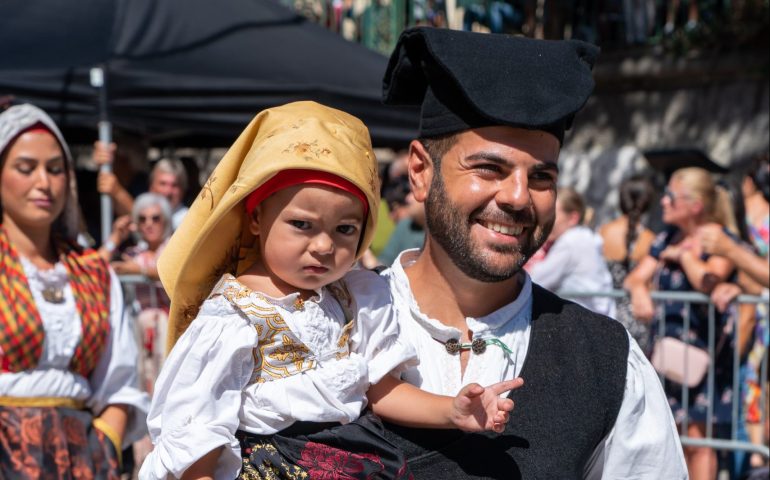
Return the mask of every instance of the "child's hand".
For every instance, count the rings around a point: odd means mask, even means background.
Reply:
[[[518,388],[524,384],[523,379],[519,377],[512,380],[496,383],[485,388],[475,383],[465,386],[454,399],[452,403],[452,421],[457,428],[464,431],[473,432],[492,430],[499,433],[503,431],[509,418],[509,413],[513,408],[514,404],[511,399],[498,397],[501,393]]]

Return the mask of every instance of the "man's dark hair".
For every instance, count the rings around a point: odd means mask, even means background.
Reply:
[[[457,133],[453,133],[442,136],[423,138],[418,139],[430,156],[437,170],[439,169],[441,160],[446,153],[454,146],[457,141]]]

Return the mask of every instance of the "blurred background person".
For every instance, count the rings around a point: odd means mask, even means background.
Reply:
[[[602,255],[602,240],[591,229],[583,225],[586,213],[585,203],[581,195],[572,188],[558,188],[555,221],[548,239],[552,244],[545,257],[529,270],[532,280],[542,286],[555,292],[561,291],[580,292],[608,292],[612,290],[612,278]],[[598,313],[615,317],[615,300],[608,297],[595,296],[574,299],[576,302]]]
[[[656,235],[642,224],[642,217],[649,210],[654,198],[653,186],[647,177],[638,175],[623,180],[619,187],[618,196],[621,215],[600,227],[598,232],[603,241],[603,254],[612,277],[612,289],[622,289],[625,278],[641,259],[646,256]],[[634,318],[631,309],[631,303],[629,297],[623,297],[616,300],[616,319],[623,324],[639,344],[643,351],[648,352],[649,336],[649,324]]]
[[[396,225],[395,229],[390,236],[388,242],[378,257],[380,263],[386,266],[390,266],[402,251],[415,248],[422,248],[425,238],[425,213],[424,204],[415,200],[413,195],[410,191],[404,200],[404,205],[397,210],[400,218]]]
[[[664,35],[668,36],[673,34],[676,28],[677,20],[680,14],[681,2],[680,0],[670,0],[666,2],[665,19],[663,30]],[[687,8],[687,20],[684,26],[685,32],[689,33],[695,31],[699,26],[699,21],[700,17],[697,0],[686,0]]]
[[[525,20],[524,1],[518,0],[487,0],[482,2],[462,2],[465,8],[463,19],[463,30],[469,31],[473,31],[473,24],[476,23],[488,28],[491,33],[507,33],[512,30],[520,33]]]
[[[734,279],[734,264],[726,258],[704,252],[698,238],[700,229],[708,225],[716,225],[727,233],[737,231],[727,192],[716,184],[708,171],[695,167],[678,169],[673,173],[661,201],[663,221],[667,226],[666,230],[656,237],[648,255],[642,259],[627,277],[624,286],[631,294],[632,312],[637,319],[650,322],[654,318],[665,319],[666,332],[657,332],[658,324],[652,325],[653,333],[681,339],[702,348],[707,348],[709,335],[708,305],[694,304],[688,309],[683,301],[667,300],[654,305],[650,295],[650,284],[654,290],[710,293],[716,284]],[[665,379],[665,388],[677,424],[689,413],[688,437],[696,439],[705,437],[707,412],[710,406],[713,410],[713,421],[717,427],[729,427],[731,422],[732,368],[732,337],[727,315],[716,315],[715,392],[708,392],[707,376],[689,392],[689,405],[682,405],[681,386]],[[717,453],[709,447],[685,446],[684,450],[690,476],[694,480],[717,478]],[[684,331],[685,315],[689,312],[689,331]]]
[[[133,203],[131,217],[125,216],[116,220],[113,230],[108,240],[102,247],[101,251],[107,254],[115,271],[120,274],[138,274],[146,276],[154,280],[158,279],[156,260],[172,233],[172,224],[173,214],[169,203],[165,197],[157,193],[148,192],[138,196]],[[118,246],[126,244],[133,233],[136,237],[136,244],[127,246],[121,250],[117,250]]]
[[[171,225],[172,231],[178,227],[188,210],[188,208],[183,202],[186,193],[188,182],[187,173],[183,163],[180,160],[171,158],[163,158],[156,163],[150,173],[150,182],[148,191],[162,195],[167,199],[171,210],[172,220]]]
[[[111,167],[110,171],[98,171],[96,187],[99,193],[108,195],[112,201],[115,215],[118,216],[130,214],[134,197],[144,191],[147,186],[147,177],[146,173],[138,171],[129,155],[141,155],[141,147],[134,142],[125,141],[121,143],[121,151],[118,152],[116,143],[107,144],[96,140],[92,154],[93,163],[98,166],[107,165]],[[125,151],[131,149],[131,154]]]
[[[409,216],[410,212],[407,198],[410,193],[410,187],[406,168],[407,150],[398,150],[391,161],[380,167],[379,175],[381,183],[380,188],[381,199],[375,233],[371,246],[360,260],[362,267],[371,269],[385,265],[381,259],[382,252],[389,243],[398,223]]]
[[[0,230],[0,324],[0,417],[2,421],[0,432],[0,478],[35,479],[54,474],[64,478],[118,478],[121,444],[129,444],[144,433],[148,398],[137,389],[136,363],[137,351],[130,320],[124,316],[122,292],[117,277],[95,251],[81,247],[75,242],[81,225],[72,154],[55,124],[43,111],[29,104],[12,107],[0,115],[0,200],[2,219]]]
[[[97,178],[97,189],[100,193],[109,195],[113,202],[115,214],[119,216],[128,214],[133,210],[134,196],[131,191],[136,190],[136,180],[142,180],[142,176],[133,170],[129,158],[116,160],[117,148],[116,143],[106,144],[97,141],[94,145],[93,156],[94,162],[100,166],[106,164],[113,166],[113,171],[107,172],[100,171]],[[188,178],[187,169],[181,160],[174,158],[162,158],[156,162],[150,172],[147,188],[148,192],[160,194],[165,197],[169,203],[172,213],[172,231],[181,223],[188,209],[184,202],[188,184]],[[128,183],[132,184],[130,188],[124,187]]]
[[[131,217],[122,217],[116,220],[114,229],[108,242],[100,251],[111,255],[111,264],[118,274],[138,274],[148,277],[147,283],[133,283],[135,303],[134,309],[137,314],[137,326],[140,332],[142,350],[141,377],[143,389],[150,394],[162,362],[165,340],[166,322],[170,301],[158,278],[157,260],[171,235],[171,209],[166,198],[158,194],[148,192],[139,196],[134,203]],[[138,243],[121,251],[110,250],[116,245],[124,244],[131,234],[137,235]]]
[[[131,289],[133,302],[130,309],[132,313],[139,343],[139,356],[138,371],[140,388],[151,396],[153,388],[164,359],[168,315],[170,301],[158,278],[157,260],[171,235],[172,214],[168,201],[160,194],[147,192],[139,195],[133,203],[131,216],[124,216],[117,218],[108,240],[100,249],[100,253],[110,260],[115,272],[125,275],[144,275],[147,281],[127,283],[124,288]],[[124,452],[124,472],[130,472],[139,467],[151,449],[149,437],[145,436]]]
[[[742,241],[737,241],[713,225],[700,229],[699,237],[702,248],[708,254],[724,256],[734,263],[739,273],[738,282],[724,282],[717,285],[710,296],[720,312],[728,311],[736,297],[742,293],[754,295],[767,295],[770,284],[770,265],[767,260],[770,240],[770,192],[768,155],[766,153],[754,158],[742,178],[740,188],[741,198],[736,199],[741,208],[736,208]],[[741,391],[740,426],[746,426],[738,434],[740,440],[747,439],[756,444],[768,444],[768,432],[761,427],[762,414],[761,365],[770,341],[768,304],[761,302],[756,304],[744,303],[733,307],[739,315],[737,345],[741,362],[740,379]],[[763,466],[765,462],[761,456],[755,453],[748,456],[736,452],[736,473],[739,477],[750,469]]]

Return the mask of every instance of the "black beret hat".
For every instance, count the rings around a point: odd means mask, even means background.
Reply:
[[[673,148],[669,149],[655,149],[643,151],[643,154],[652,168],[663,173],[667,181],[675,171],[683,168],[694,167],[698,167],[713,173],[720,174],[728,173],[729,169],[713,161],[706,153],[699,149],[695,148]]]
[[[574,115],[586,102],[594,86],[591,70],[599,50],[596,46],[576,40],[562,41],[539,40],[496,34],[487,34],[426,27],[418,27],[403,31],[388,64],[383,83],[383,102],[392,105],[421,105],[420,137],[434,137],[485,126],[503,125],[545,131],[553,134],[562,142],[565,130],[570,128]]]

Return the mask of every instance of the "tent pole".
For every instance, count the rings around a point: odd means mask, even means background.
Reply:
[[[92,68],[90,72],[91,81],[91,85],[99,90],[99,114],[98,131],[99,141],[108,146],[112,141],[112,126],[109,120],[108,109],[105,73],[105,69],[101,66]],[[108,239],[111,232],[112,224],[112,200],[108,194],[100,194],[101,210],[101,241],[102,245]],[[100,166],[100,172],[112,172],[112,165],[108,163]]]

